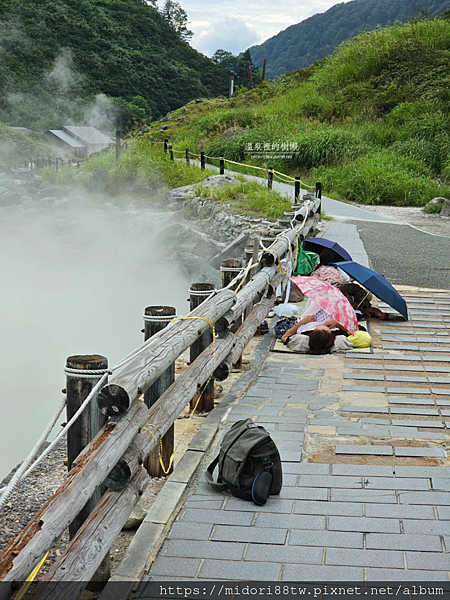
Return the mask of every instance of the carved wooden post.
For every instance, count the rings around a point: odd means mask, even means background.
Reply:
[[[67,358],[66,363],[67,421],[69,421],[79,408],[108,368],[108,362],[105,357],[98,355],[75,355]],[[107,417],[99,411],[95,394],[91,401],[69,430],[67,434],[67,467],[70,472],[74,461],[79,454],[89,443],[106,423]],[[102,493],[99,486],[81,511],[69,527],[69,535],[72,540],[78,530],[101,499]],[[110,557],[108,551],[93,579],[91,589],[99,590],[103,587],[110,576]],[[82,370],[97,371],[97,373],[89,374],[89,377],[77,372]]]
[[[171,320],[176,317],[176,308],[167,306],[151,306],[145,308],[144,317],[145,326],[144,331],[144,340],[148,339],[166,327]],[[168,367],[168,368],[150,387],[144,394],[144,398],[145,402],[148,407],[152,406],[159,398],[171,385],[175,380],[175,362]],[[160,451],[160,447],[157,447],[149,456],[144,465],[150,476],[157,477],[163,477],[173,471],[173,464],[165,474],[159,459]],[[161,458],[166,470],[170,463],[170,459],[174,451],[174,425],[172,425],[161,441]]]
[[[209,411],[214,408],[214,381],[212,377],[207,384],[202,387],[190,403],[191,409],[195,407],[198,412]],[[193,283],[190,288],[190,311],[192,311],[200,305],[215,289],[214,284],[204,283]],[[190,348],[190,362],[192,363],[213,341],[213,335],[210,327]],[[197,404],[199,394],[201,397]]]

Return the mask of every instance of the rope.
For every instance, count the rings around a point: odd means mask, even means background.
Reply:
[[[222,265],[220,268],[220,272],[240,272],[243,270],[242,267],[222,267]]]
[[[202,393],[198,397],[194,406],[192,409],[183,431],[178,442],[171,455],[167,467],[164,464],[162,455],[163,451],[162,442],[162,435],[160,429],[155,425],[151,423],[149,426],[154,428],[160,435],[159,448],[159,460],[162,470],[166,476],[169,472],[173,463],[176,451],[182,440],[190,421],[207,386],[211,380],[215,369],[216,359],[216,335],[214,323],[209,319],[205,317],[196,315],[187,315],[187,316],[174,317],[173,321],[181,320],[200,319],[208,323],[212,329],[213,341],[213,368],[212,373],[204,385]],[[154,438],[155,446],[157,443],[157,439],[153,432],[152,432],[146,427],[141,428],[145,430]]]
[[[290,180],[283,178],[277,175],[275,175],[274,178],[275,179],[279,181],[284,182],[289,184],[291,183]],[[290,177],[289,179],[291,179]]]
[[[55,413],[49,422],[46,428],[37,442],[27,457],[15,473],[8,485],[2,489],[2,495],[0,499],[0,508],[4,505],[5,501],[16,487],[23,477],[30,464],[34,461],[43,443],[46,441],[56,422],[60,416],[66,404],[66,397],[63,397]]]
[[[43,558],[31,573],[15,598],[15,600],[21,600],[26,593],[43,565],[49,554],[50,549]]]
[[[106,373],[108,374],[112,374],[112,371],[108,369],[90,370],[78,369],[67,367],[65,367],[64,372],[66,375],[74,377],[81,379],[95,379],[102,376]]]
[[[237,162],[227,159],[222,159],[226,162],[237,165],[249,168],[257,169],[258,170],[266,171],[269,169],[256,166],[246,164]]]
[[[285,177],[290,180],[295,181],[295,178],[294,178],[282,173],[275,170],[273,170],[273,174],[274,173],[281,176]]]
[[[190,295],[193,296],[200,297],[204,296],[205,298],[208,297],[214,293],[218,292],[217,291],[216,289],[210,290],[194,290],[190,288],[189,291]]]
[[[143,314],[143,320],[147,322],[169,322],[173,319],[174,315],[147,315]]]

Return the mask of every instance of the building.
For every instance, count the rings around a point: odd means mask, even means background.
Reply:
[[[87,158],[92,154],[98,152],[111,145],[114,144],[114,140],[108,137],[93,127],[64,126],[59,130],[49,130],[47,133],[49,140],[52,144],[60,148],[66,152],[78,158]]]

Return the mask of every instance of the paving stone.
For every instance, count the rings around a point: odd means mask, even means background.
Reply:
[[[284,451],[280,452],[280,454],[282,462],[299,462],[301,461],[302,453],[301,451],[291,452],[293,451]]]
[[[384,349],[397,350],[410,350],[415,351],[420,349],[417,345],[397,344],[382,344],[382,348]]]
[[[431,388],[432,393],[436,395],[450,395],[450,390],[448,389]]]
[[[450,520],[450,506],[438,506],[437,509],[438,514],[438,518],[444,520]],[[450,549],[450,546],[446,545],[447,549]],[[422,512],[421,515],[422,517]]]
[[[299,501],[295,501],[294,514],[325,515],[349,516],[362,517],[363,513],[363,504],[354,503],[307,501]]]
[[[361,423],[373,424],[380,425],[389,425],[390,422],[388,418],[379,418],[369,417],[365,417],[360,420]]]
[[[289,540],[289,546],[303,546],[347,548],[363,548],[363,534],[354,532],[349,533],[340,531],[312,531],[291,529]]]
[[[273,513],[264,513],[256,515],[255,527],[266,528],[278,528],[303,529],[324,530],[326,523],[326,517],[317,515],[312,516],[308,515],[293,514],[289,515],[283,514],[278,515]]]
[[[408,505],[396,505],[374,504],[366,504],[365,511],[365,516],[368,517],[398,519],[415,519],[418,515],[418,511],[416,506]],[[432,506],[421,506],[420,511],[420,515],[421,519],[426,519],[435,520],[434,510]]]
[[[321,463],[311,463],[301,462],[303,463],[295,464],[283,465],[283,472],[299,474],[329,475],[330,471],[330,465]]]
[[[390,518],[390,519],[377,518],[357,517],[333,516],[329,516],[328,529],[331,531],[354,531],[364,533],[370,532],[391,533],[400,533],[400,524],[398,520]]]
[[[246,544],[242,543],[218,542],[209,542],[190,540],[174,540],[169,542],[162,556],[198,558],[203,559],[210,558],[232,560],[241,560],[244,554]]]
[[[401,407],[390,407],[391,414],[408,414],[422,416],[435,416],[439,417],[439,410],[431,408],[422,409],[414,407],[409,408]]]
[[[208,540],[211,534],[213,528],[212,524],[201,523],[201,524],[196,523],[176,521],[173,525],[169,535],[169,539],[205,540]]]
[[[293,422],[289,422],[280,418],[278,421],[276,417],[272,422],[268,423],[267,420],[262,419],[258,419],[258,423],[263,425],[267,430],[268,426],[272,427],[276,427],[276,431],[279,433],[299,432],[303,432],[305,427],[305,423]]]
[[[392,419],[392,424],[396,426],[409,427],[413,427],[418,428],[416,427],[427,428],[444,428],[444,424],[440,421],[428,420],[429,421],[421,420],[410,420],[396,419]]]
[[[407,534],[430,535],[446,535],[450,534],[450,521],[446,520],[433,520],[411,519],[404,519],[403,524],[404,532]]]
[[[410,395],[408,394],[415,395],[419,394],[424,395],[428,395],[431,393],[429,390],[421,388],[414,388],[412,387],[408,388],[392,387],[388,387],[387,390],[388,393],[396,393]]]
[[[367,477],[364,482],[364,489],[385,489],[422,491],[429,490],[429,484],[428,479],[424,478],[421,479],[417,478],[397,478]]]
[[[387,365],[385,366],[385,370],[400,371],[415,371],[422,372],[424,371],[424,367],[419,364],[415,364],[417,365]]]
[[[391,437],[391,430],[389,427],[385,427],[381,426],[368,424],[363,430],[362,435],[366,436],[381,437]]]
[[[384,407],[357,406],[351,405],[346,405],[341,407],[341,412],[349,412],[347,413],[353,412],[368,413],[385,414],[389,414],[389,409]]]
[[[424,362],[450,362],[450,357],[446,356],[433,357],[429,356],[424,356],[423,359]]]
[[[418,355],[397,355],[383,354],[382,356],[384,360],[388,362],[393,361],[400,361],[398,360],[405,361],[422,361],[422,356]]]
[[[195,576],[201,563],[201,559],[187,558],[164,557],[159,556],[153,565],[151,571],[152,576],[170,576],[177,572],[178,576],[187,578]]]
[[[426,448],[406,447],[402,447],[394,446],[395,450],[395,455],[398,457],[404,456],[413,457],[445,457],[446,453],[440,448]]]
[[[202,509],[206,509],[221,510],[225,502],[225,498],[215,499],[205,499],[205,497],[192,495],[186,502],[186,507],[191,508]]]
[[[383,370],[383,365],[375,364],[368,364],[352,363],[348,362],[350,363],[345,363],[345,368],[355,369],[374,370]]]
[[[241,513],[233,512],[233,513],[221,510],[217,511],[204,509],[204,510],[189,508],[182,514],[181,522],[208,523],[228,525],[226,524],[234,525],[249,526],[252,524],[254,513]]]
[[[382,393],[386,391],[386,388],[383,386],[359,386],[343,385],[342,388],[343,391],[358,392],[377,392]],[[368,412],[370,411],[365,411]]]
[[[286,565],[283,570],[282,581],[292,582],[297,581],[311,582],[318,581],[322,583],[327,582],[340,582],[344,581],[359,582],[364,582],[364,569],[351,567],[339,567],[323,565],[316,565],[312,566],[304,565]]]
[[[251,502],[232,497],[227,497],[224,509],[226,511],[242,511],[254,513],[256,509],[259,513],[266,512],[272,512],[278,514],[291,514],[294,505],[294,501],[289,499],[282,499],[277,496],[269,496],[265,505],[257,507]]]
[[[287,546],[277,546],[254,544],[249,544],[245,557],[245,561],[269,562],[302,564],[301,563],[321,565],[323,556],[323,548],[307,547],[302,548]]]
[[[328,548],[326,554],[326,565],[344,565],[353,566],[376,567],[387,567],[400,569],[404,567],[403,553],[398,551],[370,550],[360,550],[346,549]]]
[[[446,478],[444,478],[432,477],[432,487],[434,490],[445,491],[450,491],[450,479]]]
[[[446,417],[450,417],[450,410],[448,410],[440,409],[440,411],[442,415],[442,416]]]
[[[200,570],[198,577],[201,578],[220,580],[229,580],[234,581],[238,580],[245,581],[278,581],[281,569],[281,565],[267,562],[260,563],[252,562],[217,560],[205,560]],[[230,583],[230,591],[234,588]]]
[[[364,380],[375,381],[384,381],[384,375],[375,374],[353,373],[345,373],[344,375],[344,379]]]
[[[436,535],[416,535],[410,534],[368,533],[366,536],[366,549],[393,550],[404,550],[428,552],[440,552],[442,549],[440,537]]]
[[[366,571],[367,582],[391,582],[395,581],[416,582],[422,582],[426,581],[435,582],[440,582],[447,581],[448,573],[443,571],[432,571],[428,572],[408,569],[409,570],[368,568]],[[412,588],[412,586],[407,583],[405,587]]]
[[[283,545],[286,541],[287,529],[277,529],[272,527],[268,528],[256,527],[245,527],[221,525],[217,525],[214,529],[211,540],[216,541],[225,541],[238,542],[279,544]]]
[[[400,405],[406,404],[409,405],[421,405],[434,406],[435,405],[433,400],[429,398],[399,398],[394,397],[388,399],[389,404]]]
[[[331,492],[331,502],[353,502],[376,503],[397,504],[397,500],[395,492],[390,490],[349,490],[333,489]]]
[[[380,477],[386,477],[393,476],[393,467],[381,465],[361,465],[339,464],[332,464],[332,475],[346,475]]]
[[[362,480],[361,476],[351,477],[346,476],[328,475],[301,474],[299,478],[298,487],[325,488],[329,487],[332,488],[357,489],[362,489]]]
[[[303,446],[302,442],[296,441],[278,441],[277,446],[279,451],[282,456],[286,454],[286,453],[290,453],[294,452],[300,454]],[[296,460],[300,460],[297,457]]]
[[[428,372],[435,372],[446,373],[450,373],[450,367],[446,367],[430,366],[425,366],[425,370]]]
[[[407,565],[409,569],[426,570],[450,570],[450,554],[436,553],[428,553],[406,552]]]
[[[299,500],[313,500],[324,501],[328,500],[328,490],[321,488],[308,488],[297,487],[293,488],[282,488],[281,495],[283,498]]]
[[[304,431],[271,431],[264,425],[266,430],[270,431],[272,437],[277,444],[283,442],[287,441],[292,442],[302,443],[304,438]]]
[[[431,505],[447,505],[449,498],[448,494],[444,492],[436,492],[431,490],[428,492],[419,492],[407,491],[399,493],[400,504],[415,504],[422,505],[420,504]]]
[[[423,467],[421,466],[395,466],[395,471],[396,477],[427,477],[436,476],[441,477],[450,478],[450,467],[430,466]]]
[[[450,379],[447,377],[428,377],[429,382],[431,383],[446,384],[450,384]]]
[[[427,378],[425,377],[414,377],[404,376],[390,375],[386,375],[386,381],[399,382],[421,383],[427,383]]]
[[[363,455],[386,456],[392,456],[393,452],[392,447],[388,446],[374,445],[348,445],[336,444],[335,454],[348,454]]]
[[[437,441],[442,441],[446,439],[445,435],[439,431],[435,430],[431,432],[422,432],[424,431],[419,432],[415,429],[410,429],[410,431],[414,432],[411,436],[415,439],[427,439]],[[405,436],[403,437],[407,437],[409,436]]]

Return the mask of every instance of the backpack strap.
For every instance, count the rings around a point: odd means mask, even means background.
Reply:
[[[212,487],[218,491],[223,491],[229,488],[224,483],[214,482],[213,475],[214,470],[217,465],[219,461],[219,454],[211,463],[208,467],[204,474],[205,479]]]

